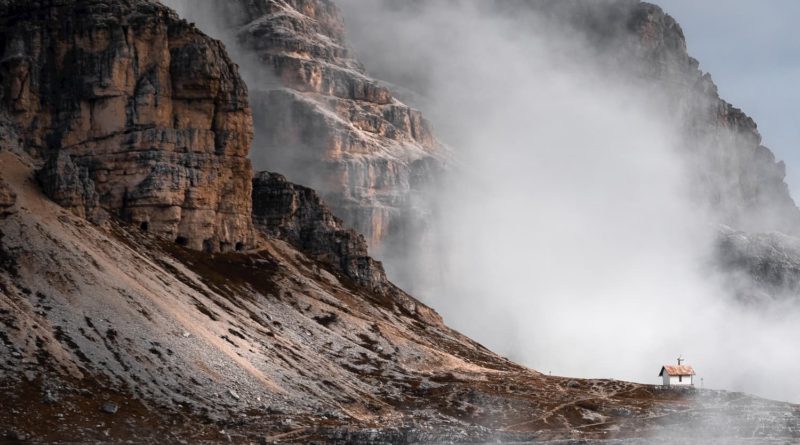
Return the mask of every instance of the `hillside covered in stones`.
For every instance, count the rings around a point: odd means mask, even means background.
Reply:
[[[0,5],[0,318],[0,442],[113,442],[408,443],[518,441],[629,443],[722,439],[727,443],[790,441],[800,436],[800,408],[720,391],[677,391],[626,382],[550,377],[512,363],[446,326],[436,312],[392,284],[380,263],[368,256],[368,238],[349,228],[313,189],[292,183],[278,173],[252,172],[248,155],[258,149],[251,109],[254,100],[224,46],[159,3],[149,0],[1,0]],[[335,101],[343,94],[341,107],[365,107],[385,117],[371,120],[375,125],[410,123],[419,117],[372,86],[352,97],[333,89],[313,98]],[[311,15],[325,1],[246,3],[284,8],[274,13],[283,20],[308,22],[285,8],[291,5]],[[315,52],[298,56],[282,63],[303,65]],[[260,119],[281,119],[286,109],[271,110]],[[406,176],[409,157],[392,166]],[[331,66],[311,60],[308,73]],[[293,101],[305,101],[302,94],[283,91]]]

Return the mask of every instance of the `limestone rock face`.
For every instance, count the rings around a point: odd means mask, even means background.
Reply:
[[[253,218],[255,226],[267,234],[288,242],[311,257],[330,265],[336,270],[358,283],[374,290],[379,290],[390,286],[381,263],[369,257],[366,239],[353,230],[344,228],[342,221],[333,215],[329,209],[314,190],[288,182],[284,176],[274,173],[262,172],[255,175],[253,183]]]
[[[408,228],[424,219],[429,210],[425,195],[431,165],[441,166],[446,158],[444,149],[433,137],[430,126],[420,113],[397,100],[388,88],[368,76],[344,43],[344,23],[335,4],[329,0],[210,0],[203,2],[165,0],[192,18],[213,17],[226,29],[221,37],[241,54],[237,60],[252,71],[250,84],[256,136],[252,158],[257,169],[279,171],[295,182],[317,189],[334,212],[349,226],[364,234],[371,248],[382,246],[389,242],[408,238]]]
[[[247,157],[252,139],[252,119],[245,85],[220,43],[207,37],[160,4],[149,1],[56,0],[52,1],[11,0],[0,3],[0,59],[0,101],[23,136],[28,151],[46,162],[38,177],[51,199],[98,223],[109,213],[135,223],[145,230],[168,236],[192,248],[216,251],[251,245],[253,238],[250,216],[251,165]]]

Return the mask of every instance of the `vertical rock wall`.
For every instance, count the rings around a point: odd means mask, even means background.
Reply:
[[[367,75],[344,43],[345,26],[333,1],[326,0],[209,0],[194,2],[166,0],[167,4],[178,7],[194,20],[212,20],[205,27],[224,28],[223,37],[230,46],[236,46],[250,85],[256,135],[252,157],[256,168],[282,172],[291,180],[317,189],[335,213],[349,226],[364,234],[371,247],[382,247],[393,241],[404,243],[409,238],[408,227],[420,227],[429,210],[424,191],[431,172],[440,168],[446,158],[443,148],[434,139],[429,124],[420,113],[395,99],[389,89]]]
[[[24,144],[30,152],[44,161],[39,177],[48,196],[79,214],[100,223],[109,213],[131,221],[146,230],[168,236],[192,248],[213,251],[243,248],[253,243],[250,196],[252,172],[248,154],[252,139],[252,118],[245,85],[220,42],[210,39],[157,2],[145,1],[58,0],[34,1],[11,0],[0,3],[0,102],[25,137]]]

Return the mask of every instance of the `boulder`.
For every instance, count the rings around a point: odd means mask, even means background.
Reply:
[[[108,402],[103,404],[102,408],[101,408],[103,412],[110,414],[115,414],[119,411],[119,406],[115,403],[112,402]]]

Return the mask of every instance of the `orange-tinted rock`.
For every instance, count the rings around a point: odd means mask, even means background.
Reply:
[[[231,35],[228,46],[239,46],[240,62],[248,65],[256,135],[252,158],[257,169],[279,171],[294,182],[309,186],[317,190],[345,224],[364,234],[371,247],[384,247],[393,240],[406,240],[415,237],[406,229],[421,226],[429,210],[423,183],[428,180],[431,166],[442,164],[446,156],[442,147],[433,137],[430,126],[420,113],[397,100],[386,86],[368,76],[345,44],[343,21],[335,4],[328,0],[215,0],[201,3],[173,0],[166,3],[184,7],[184,12],[194,19],[211,17]]]
[[[39,176],[47,193],[57,202],[99,223],[107,212],[125,219],[146,229],[179,240],[191,248],[215,251],[250,245],[254,239],[250,219],[251,166],[247,157],[252,139],[252,119],[245,85],[220,43],[207,37],[159,4],[147,1],[60,0],[52,1],[16,1],[1,3],[0,39],[3,43],[0,74],[3,104],[24,136],[27,149],[47,162]]]

